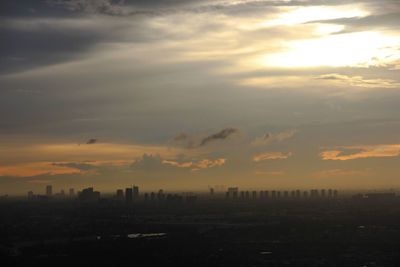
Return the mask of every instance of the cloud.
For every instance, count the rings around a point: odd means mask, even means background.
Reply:
[[[328,170],[324,170],[314,173],[314,176],[318,178],[325,178],[335,176],[367,176],[376,174],[371,169],[359,170],[350,170],[334,169],[330,169]]]
[[[60,165],[55,164],[52,162],[28,162],[30,163],[25,163],[13,165],[0,166],[0,176],[24,177],[30,177],[47,174],[49,175],[66,174],[71,174],[82,173],[82,170],[74,167],[60,164]]]
[[[375,88],[395,88],[400,87],[400,83],[394,80],[386,79],[365,79],[361,76],[348,76],[335,73],[330,73],[332,74],[326,74],[316,77],[316,79],[321,80],[328,80],[333,81],[339,84],[345,85],[356,86],[354,87]],[[379,59],[375,59],[375,60],[379,61]]]
[[[276,176],[280,176],[285,174],[285,172],[283,171],[254,171],[254,174],[257,175],[261,175]]]
[[[206,145],[211,142],[218,140],[223,140],[227,138],[233,134],[239,132],[239,130],[235,128],[229,127],[227,127],[217,132],[202,139],[199,146],[203,146]]]
[[[231,127],[226,127],[213,134],[201,137],[201,136],[196,135],[192,135],[184,133],[178,135],[172,138],[170,141],[174,143],[184,143],[185,148],[192,148],[205,146],[215,141],[225,140],[226,139],[232,135],[236,133],[239,133],[239,129]]]
[[[53,0],[48,2],[49,4],[54,6],[57,5],[62,6],[69,10],[74,11],[84,11],[88,13],[110,15],[115,16],[128,15],[133,13],[123,8],[124,0],[121,0],[117,2],[109,0]]]
[[[397,157],[400,153],[400,144],[393,144],[391,145],[375,145],[353,146],[349,146],[337,147],[337,149],[324,151],[320,153],[320,157],[324,160],[340,160],[342,161],[356,159],[376,157]]]
[[[181,168],[185,168],[190,167],[192,166],[193,162],[189,162],[181,163],[175,161],[169,160],[163,160],[162,163],[168,165],[177,167]]]
[[[265,152],[267,153],[260,154],[256,156],[253,157],[253,161],[256,162],[264,161],[265,160],[282,159],[286,159],[292,155],[292,153],[290,152],[286,154],[284,154],[281,152]]]
[[[220,166],[226,163],[227,159],[225,158],[221,158],[214,160],[204,159],[199,162],[195,164],[198,168],[203,169],[212,168],[216,166]]]
[[[131,164],[131,168],[138,170],[157,170],[164,165],[162,163],[163,160],[159,154],[158,154],[154,156],[152,154],[148,154],[144,153],[142,157],[138,159],[133,163]]]
[[[95,144],[97,141],[97,139],[92,138],[90,139],[85,143],[88,144]]]
[[[250,143],[252,144],[250,145],[255,145],[257,146],[264,145],[268,144],[272,142],[280,142],[286,139],[288,139],[292,137],[297,131],[295,128],[294,130],[290,130],[279,133],[267,133],[260,137],[258,137]]]

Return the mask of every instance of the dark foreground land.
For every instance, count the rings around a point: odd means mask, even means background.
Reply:
[[[351,199],[294,201],[246,201],[202,200],[192,203],[158,202],[125,204],[109,200],[92,203],[84,203],[76,201],[51,201],[47,202],[5,201],[0,203],[0,266],[194,266],[381,266],[400,266],[400,198],[386,200]]]

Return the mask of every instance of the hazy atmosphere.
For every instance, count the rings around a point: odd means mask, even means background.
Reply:
[[[399,188],[400,144],[400,4],[398,0],[325,0],[271,1],[130,0],[122,1],[61,0],[25,1],[2,0],[0,4],[0,194],[25,194],[29,189],[42,194],[47,184],[52,184],[56,191],[62,188],[93,186],[105,192],[136,184],[144,190],[207,190],[208,185],[239,186],[244,189],[270,188],[289,189],[320,187],[344,189],[366,189]]]

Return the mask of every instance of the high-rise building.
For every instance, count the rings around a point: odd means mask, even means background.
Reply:
[[[262,189],[259,193],[259,197],[260,199],[264,199],[264,192]]]
[[[304,191],[303,194],[303,198],[306,199],[308,198],[308,191]]]
[[[257,192],[256,191],[252,191],[252,199],[256,199],[257,197]]]
[[[133,199],[135,199],[135,200],[139,198],[139,187],[137,186],[133,186]]]
[[[296,194],[296,191],[292,190],[291,193],[291,198],[295,198]]]
[[[210,187],[209,191],[210,189],[210,195],[213,196],[214,194],[214,188]]]
[[[300,198],[301,196],[301,191],[300,190],[296,190],[296,198]]]
[[[34,199],[34,196],[33,191],[29,191],[28,194],[28,200],[30,200]]]
[[[326,190],[325,189],[321,189],[321,197],[325,198],[326,196]]]
[[[271,194],[272,199],[275,199],[276,197],[276,192],[277,191],[273,190],[272,189]]]
[[[75,196],[74,189],[72,188],[70,188],[69,191],[69,196],[72,200]]]
[[[125,191],[125,199],[127,203],[128,203],[132,202],[133,198],[133,192],[132,188],[126,188]]]
[[[338,197],[338,190],[334,189],[336,190],[333,190],[333,197],[336,198]]]
[[[332,198],[333,194],[333,193],[332,189],[328,189],[328,197],[331,198]]]
[[[123,200],[124,198],[123,189],[117,189],[116,192],[116,199],[119,200]]]
[[[284,198],[288,198],[289,196],[289,192],[288,191],[284,191],[283,194]]]
[[[245,198],[245,193],[246,192],[242,191],[240,193],[240,197],[243,201]]]
[[[265,198],[269,198],[269,191],[267,190],[264,191],[264,196]]]
[[[46,188],[46,194],[47,196],[51,196],[52,194],[52,185],[47,185]]]

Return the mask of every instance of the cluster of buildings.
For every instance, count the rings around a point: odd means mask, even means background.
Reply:
[[[57,199],[59,200],[74,199],[78,198],[80,200],[99,200],[100,198],[100,192],[98,191],[94,191],[93,187],[86,188],[81,191],[78,191],[76,195],[75,192],[74,188],[70,188],[68,194],[66,194],[64,190],[61,190],[60,192],[53,194],[53,190],[52,185],[47,185],[45,189],[45,194],[43,195],[37,194],[39,195],[35,195],[33,191],[29,191],[28,194],[28,200],[40,200]]]
[[[335,189],[327,189],[329,190],[323,189],[320,190],[316,189],[312,189],[309,191],[294,190],[290,191],[268,190],[262,190],[258,192],[254,190],[252,191],[239,191],[239,187],[230,187],[226,192],[226,199],[243,199],[241,200],[248,199],[283,199],[281,198],[287,199],[294,198],[298,199],[301,198],[306,199],[313,198],[311,199],[322,198],[338,198],[338,191]],[[215,191],[210,188],[210,194],[213,195]]]

